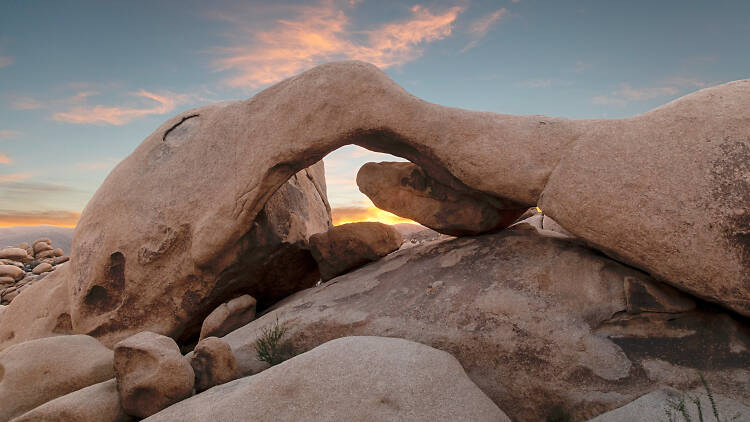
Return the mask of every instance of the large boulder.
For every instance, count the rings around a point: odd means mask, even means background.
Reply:
[[[251,295],[242,295],[222,304],[211,312],[202,323],[199,340],[212,336],[220,337],[250,322],[255,318],[257,301]]]
[[[125,414],[121,406],[115,380],[111,379],[76,391],[54,399],[12,420],[11,422],[124,422],[134,420],[129,415]]]
[[[750,408],[747,404],[743,404],[718,394],[711,394],[710,398],[707,391],[699,389],[686,393],[670,388],[662,388],[647,394],[621,407],[598,416],[587,422],[622,422],[645,421],[702,421],[706,420],[719,422],[724,421],[739,421],[750,420]],[[714,417],[714,405],[719,416],[718,421]],[[686,413],[690,419],[683,419]]]
[[[28,257],[28,253],[25,249],[14,247],[8,247],[6,248],[0,249],[0,258],[5,259],[9,259],[18,261],[26,259]]]
[[[403,242],[403,236],[392,226],[377,222],[358,222],[345,224],[333,227],[325,232],[315,234],[310,237],[311,252],[319,267],[322,281],[326,281],[351,269],[379,259],[387,254],[399,249]]]
[[[216,385],[220,385],[233,380],[238,377],[237,363],[230,346],[223,340],[216,337],[207,337],[199,342],[196,346],[190,359],[190,363],[195,374],[195,389],[199,392],[206,390]]]
[[[534,115],[518,116],[468,111],[431,104],[410,95],[374,66],[357,61],[322,65],[270,87],[248,100],[208,105],[179,114],[162,125],[110,173],[81,216],[73,248],[74,325],[103,337],[117,329],[127,309],[143,309],[128,302],[135,291],[149,290],[142,302],[167,301],[182,320],[189,317],[217,275],[216,263],[247,234],[269,197],[291,176],[343,145],[354,144],[410,159],[436,181],[455,190],[520,207],[537,205],[568,231],[592,245],[679,288],[750,316],[750,247],[747,234],[750,197],[750,79],[698,91],[642,115],[626,119],[572,120]],[[171,333],[180,332],[180,325],[155,311],[148,315],[127,315],[137,325]],[[119,282],[107,282],[110,268],[117,268],[124,263],[125,287],[117,294]],[[171,292],[153,286],[175,286]]]
[[[664,289],[647,275],[570,241],[541,236],[529,225],[519,225],[499,233],[427,243],[393,253],[378,261],[316,287],[295,294],[266,314],[223,338],[230,344],[243,374],[252,374],[266,368],[256,357],[255,341],[278,320],[287,330],[285,339],[298,351],[305,351],[336,337],[358,335],[399,337],[423,343],[454,354],[474,382],[515,421],[543,421],[561,408],[578,421],[623,405],[662,384],[685,390],[694,386],[696,369],[703,372],[717,392],[742,401],[750,400],[750,329],[728,314],[701,308],[685,311],[689,302],[663,300]],[[653,287],[638,289],[635,298],[624,287],[634,279]],[[641,312],[656,303],[672,304],[654,312]],[[649,292],[659,292],[657,300],[644,297]]]
[[[175,403],[191,396],[195,380],[195,376],[189,361],[183,358],[178,346],[171,338],[150,332],[142,332],[116,343],[114,351],[114,369],[121,406],[127,414],[138,417],[147,417]]]
[[[495,229],[504,228],[508,226],[526,211],[527,207],[511,202],[505,205],[500,201],[493,201],[487,196],[458,191],[430,177],[420,167],[408,162],[368,162],[359,169],[356,180],[360,191],[370,198],[375,206],[403,217],[411,219],[438,232],[456,236],[477,234]]]
[[[0,265],[0,277],[7,277],[11,278],[15,280],[19,280],[23,278],[25,274],[24,270],[14,265]]]
[[[0,352],[0,421],[6,421],[53,399],[83,388],[113,378],[113,352],[91,337],[83,335],[72,335],[38,339],[18,344]]]
[[[214,388],[175,405],[147,419],[148,422],[171,421],[207,421],[226,422],[239,420],[276,421],[470,421],[504,422],[510,420],[467,376],[458,361],[447,353],[417,343],[395,338],[365,337],[350,337],[334,340],[271,368],[257,375],[240,379]]]

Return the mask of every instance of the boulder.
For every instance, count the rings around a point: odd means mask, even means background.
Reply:
[[[65,254],[64,253],[63,249],[59,248],[57,248],[53,250],[53,252],[55,257],[61,257]]]
[[[55,265],[55,266],[69,261],[70,257],[68,256],[56,256],[53,260],[52,264]]]
[[[81,335],[72,335],[39,339],[18,344],[0,352],[0,420],[5,421],[22,414],[46,402],[80,389],[113,378],[113,353],[92,337]]]
[[[58,268],[42,279],[35,282],[24,290],[23,294],[15,298],[0,317],[0,350],[6,349],[12,345],[34,339],[73,333],[71,320],[66,281],[68,277],[68,268]]]
[[[26,249],[9,247],[7,248],[0,249],[0,258],[7,259],[17,260],[21,260],[26,259],[28,256]]]
[[[6,276],[1,276],[0,279],[0,284],[12,284],[16,281],[14,277]]]
[[[498,233],[427,243],[392,253],[381,260],[294,295],[263,316],[225,336],[244,375],[255,374],[266,366],[256,358],[255,342],[277,319],[288,329],[284,337],[301,353],[337,337],[356,335],[371,335],[407,338],[445,351],[457,357],[471,379],[515,421],[543,421],[561,409],[580,421],[619,407],[663,384],[684,390],[694,386],[696,370],[703,372],[717,392],[742,402],[750,400],[750,329],[731,315],[711,308],[698,308],[692,311],[627,313],[628,305],[637,301],[626,292],[625,285],[630,277],[659,286],[645,274],[571,241],[542,235],[527,225],[518,225]],[[642,291],[658,291],[651,286]]]
[[[114,349],[114,371],[121,404],[125,412],[129,415],[139,417],[147,417],[167,407],[192,395],[195,379],[194,373],[190,364],[182,355],[176,343],[170,338],[155,333],[144,331],[117,343]]]
[[[698,389],[686,393],[670,388],[662,388],[647,394],[617,409],[608,412],[589,420],[588,422],[623,422],[673,420],[678,421],[700,421],[707,420],[714,421],[712,400],[715,405],[721,421],[742,421],[750,418],[750,407],[746,405],[718,394],[712,394],[712,399],[708,396],[706,390]],[[684,402],[684,410],[691,419],[683,419],[683,413],[674,407],[680,407],[680,402]],[[699,400],[700,406],[694,402],[695,398]],[[670,414],[674,417],[670,419],[666,414]],[[739,418],[732,418],[739,414]]]
[[[438,232],[454,236],[473,235],[488,231],[507,227],[526,211],[527,207],[511,201],[504,202],[495,200],[485,195],[473,195],[453,189],[432,178],[416,165],[408,162],[369,162],[362,166],[357,173],[357,183],[359,190],[371,199],[374,205],[381,209],[391,212],[399,216],[413,220]]]
[[[376,260],[398,249],[403,244],[403,238],[399,232],[391,226],[377,222],[359,222],[345,224],[333,227],[325,232],[313,234],[310,238],[310,245],[312,254],[318,264],[322,281],[326,281],[351,269]]]
[[[470,380],[457,360],[449,354],[424,345],[396,338],[366,337],[348,337],[331,341],[258,374],[218,386],[164,410],[148,419],[149,422],[170,421],[229,421],[244,420],[271,421],[443,421],[509,421],[506,415]]]
[[[221,337],[253,320],[256,312],[256,300],[252,297],[248,295],[243,295],[222,304],[209,314],[202,324],[199,340],[212,336],[217,337]]]
[[[95,384],[57,398],[46,403],[12,420],[11,422],[124,422],[134,420],[130,416],[126,415],[120,405],[115,379],[110,380]]]
[[[48,251],[53,251],[53,249],[49,242],[45,241],[46,239],[44,240],[38,240],[34,242],[33,248],[35,257],[39,258],[41,253]]]
[[[238,375],[236,360],[228,343],[223,340],[216,337],[208,337],[201,340],[196,346],[190,359],[190,363],[195,374],[195,388],[197,392],[201,392],[210,388],[236,379]]]
[[[0,265],[0,276],[13,278],[15,280],[19,280],[24,277],[25,273],[22,269],[14,265]]]
[[[48,272],[53,270],[53,266],[51,264],[47,263],[40,263],[40,264],[34,267],[32,271],[32,273],[37,275]]]

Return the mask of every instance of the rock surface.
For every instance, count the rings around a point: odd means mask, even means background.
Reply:
[[[376,207],[415,221],[438,232],[454,236],[473,235],[496,229],[504,228],[508,226],[526,211],[527,207],[510,201],[493,201],[485,195],[473,195],[452,189],[429,176],[415,164],[407,162],[369,162],[362,166],[357,173],[357,184],[360,191],[370,198]]]
[[[196,381],[195,388],[197,392],[201,392],[210,388],[233,380],[238,377],[237,363],[230,346],[223,340],[216,337],[208,337],[199,341],[194,350],[190,362],[195,374]]]
[[[194,372],[189,362],[183,358],[178,346],[171,338],[149,332],[142,332],[117,343],[114,349],[114,369],[121,406],[127,414],[138,417],[147,417],[175,403],[191,396],[195,380]]]
[[[299,352],[310,349],[333,338],[354,335],[374,335],[406,338],[449,352],[460,361],[470,378],[515,421],[543,421],[560,406],[576,420],[584,420],[625,404],[661,384],[683,389],[694,387],[696,369],[703,372],[717,392],[741,401],[750,401],[750,329],[726,314],[702,309],[678,313],[627,313],[626,278],[630,277],[650,282],[647,276],[573,242],[539,235],[536,230],[524,224],[498,233],[431,243],[395,252],[377,262],[294,295],[263,316],[224,337],[231,346],[243,374],[252,374],[266,367],[256,359],[255,340],[277,319],[288,328],[287,337]]]
[[[21,343],[0,352],[0,421],[7,421],[51,400],[80,389],[113,378],[113,353],[92,337],[81,335],[71,335],[45,338]]]
[[[256,308],[257,301],[249,295],[243,295],[222,304],[209,314],[202,324],[199,340],[212,336],[217,337],[224,336],[235,329],[245,325],[255,318]]]
[[[44,277],[42,274],[55,270],[59,264],[66,262],[70,257],[64,256],[60,248],[52,250],[50,238],[37,239],[33,244],[41,251],[36,253],[34,248],[24,241],[15,246],[3,249],[5,258],[0,258],[0,304],[9,305],[19,294]],[[24,341],[34,337],[24,337]],[[0,340],[0,350],[4,347]],[[1,250],[0,255],[3,255]]]
[[[622,407],[598,416],[587,422],[622,422],[645,421],[656,421],[667,420],[665,412],[670,411],[677,421],[683,421],[682,412],[677,412],[669,406],[670,402],[679,403],[680,399],[684,399],[686,410],[692,421],[700,421],[697,407],[691,399],[696,397],[700,400],[703,418],[708,421],[714,421],[711,403],[705,391],[700,389],[691,391],[686,394],[671,388],[664,388],[647,394]],[[715,393],[713,397],[722,421],[731,421],[735,415],[739,415],[738,421],[750,420],[750,407]]]
[[[238,420],[271,421],[457,421],[496,422],[509,421],[506,415],[475,385],[470,381],[460,364],[449,354],[420,344],[400,339],[372,337],[349,337],[334,340],[271,368],[257,375],[240,379],[217,387],[173,406],[149,418],[148,422],[171,421],[234,421]]]
[[[28,254],[26,250],[21,248],[15,247],[8,247],[6,248],[0,249],[0,258],[7,259],[11,259],[20,261],[28,257]]]
[[[378,222],[358,222],[345,224],[333,227],[325,232],[313,234],[310,238],[311,252],[319,267],[322,281],[326,281],[351,269],[379,259],[387,254],[399,249],[403,242],[403,237],[394,227]]]
[[[12,420],[11,422],[125,422],[133,420],[121,408],[115,380],[111,379],[73,392],[50,401]]]

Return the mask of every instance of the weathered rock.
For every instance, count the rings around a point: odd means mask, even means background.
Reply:
[[[405,218],[411,219],[438,232],[454,236],[473,235],[492,230],[507,227],[526,211],[527,207],[511,201],[494,201],[485,195],[474,195],[456,190],[430,177],[417,165],[407,162],[369,162],[360,168],[357,175],[357,184],[360,191],[370,198],[377,207]]]
[[[70,257],[68,256],[58,256],[53,259],[53,263],[51,264],[55,265],[55,266],[69,261]]]
[[[627,310],[629,313],[652,312],[660,312],[677,313],[690,311],[696,308],[696,304],[694,300],[686,294],[682,293],[671,287],[657,282],[650,282],[637,278],[625,277],[625,292],[627,304]]]
[[[376,260],[398,249],[403,242],[403,237],[394,227],[378,222],[359,222],[345,224],[333,227],[325,232],[317,233],[310,237],[310,245],[312,254],[318,264],[322,280],[326,281],[351,269]]]
[[[16,281],[14,277],[6,276],[1,276],[0,279],[0,284],[11,284],[15,282]]]
[[[28,256],[26,249],[9,247],[7,248],[0,249],[0,258],[6,259],[19,260],[26,259]]]
[[[114,369],[121,405],[127,414],[138,417],[147,417],[179,401],[191,397],[195,379],[195,375],[190,364],[181,354],[178,346],[171,338],[150,332],[142,332],[117,343],[114,349]]]
[[[53,252],[55,257],[61,257],[65,254],[64,253],[63,249],[59,248],[57,248],[53,250]]]
[[[209,314],[202,324],[199,340],[212,336],[217,337],[224,336],[235,329],[245,325],[255,318],[256,308],[256,300],[252,297],[248,295],[243,295],[222,304]]]
[[[475,385],[470,381],[460,364],[449,354],[417,343],[395,338],[365,337],[349,337],[331,341],[252,377],[243,378],[214,388],[171,407],[149,418],[148,422],[171,421],[199,421],[210,420],[218,422],[250,419],[261,421],[404,421],[509,421],[506,415]]]
[[[0,276],[9,277],[15,280],[19,280],[23,278],[25,274],[24,270],[14,265],[0,265]]]
[[[44,250],[46,251],[39,252],[35,254],[35,258],[41,260],[48,258],[54,258],[55,255],[54,250]]]
[[[588,422],[623,422],[672,420],[683,421],[683,413],[675,409],[670,403],[679,406],[680,400],[684,401],[686,412],[693,421],[714,420],[711,401],[703,388],[691,391],[686,394],[671,388],[663,388],[644,395],[620,408],[613,410],[589,420]],[[713,398],[722,421],[730,421],[735,415],[739,415],[738,422],[750,418],[750,408],[746,405],[718,394],[713,394]],[[698,407],[692,399],[699,398],[702,415],[699,416]],[[667,412],[671,413],[674,419],[665,419]]]
[[[113,353],[92,337],[80,335],[43,338],[18,344],[0,352],[0,420],[6,421],[51,400],[96,383],[112,378],[113,374]]]
[[[216,337],[208,337],[201,340],[196,346],[193,352],[190,362],[195,374],[195,388],[197,392],[201,392],[210,388],[233,380],[238,377],[237,363],[230,346],[223,340]]]
[[[53,251],[53,249],[49,242],[47,242],[42,240],[38,240],[34,242],[33,248],[35,257],[39,258],[40,256],[39,255],[43,252],[49,251]]]
[[[7,307],[6,305],[0,305],[0,316],[1,316],[3,312],[4,312]]]
[[[51,271],[53,268],[52,264],[46,263],[41,263],[33,268],[32,273],[38,275],[47,272]]]
[[[14,344],[33,339],[72,333],[72,328],[66,281],[69,277],[66,273],[69,268],[58,268],[42,279],[35,282],[12,302],[0,317],[0,351]]]
[[[719,393],[741,401],[750,401],[750,329],[726,314],[701,309],[680,313],[650,313],[628,314],[624,285],[628,277],[648,279],[646,275],[570,241],[541,236],[531,226],[519,225],[499,233],[454,239],[405,249],[320,286],[293,295],[270,312],[224,337],[232,348],[242,374],[253,374],[265,367],[256,358],[255,341],[277,319],[288,329],[286,337],[297,351],[305,351],[336,337],[355,335],[374,335],[405,338],[447,351],[459,360],[472,380],[515,421],[543,421],[560,407],[578,421],[623,405],[663,384],[684,389],[692,384],[696,370],[702,371]],[[674,377],[683,371],[692,374],[688,379]]]
[[[110,380],[95,384],[57,398],[42,405],[12,420],[11,422],[124,422],[134,420],[125,414],[120,405],[115,379]]]

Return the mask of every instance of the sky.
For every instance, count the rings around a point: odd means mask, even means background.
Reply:
[[[287,77],[332,60],[357,59],[374,63],[412,94],[436,104],[509,114],[541,114],[571,118],[620,118],[634,116],[696,90],[734,80],[750,78],[750,1],[663,1],[461,0],[411,1],[354,0],[284,1],[67,1],[3,0],[0,4],[0,227],[43,224],[71,226],[109,171],[165,120],[187,109],[219,101],[245,99]],[[325,161],[330,200],[336,222],[365,220],[398,221],[377,209],[356,189],[356,170],[367,161],[385,161],[397,158],[348,145],[326,156]]]

